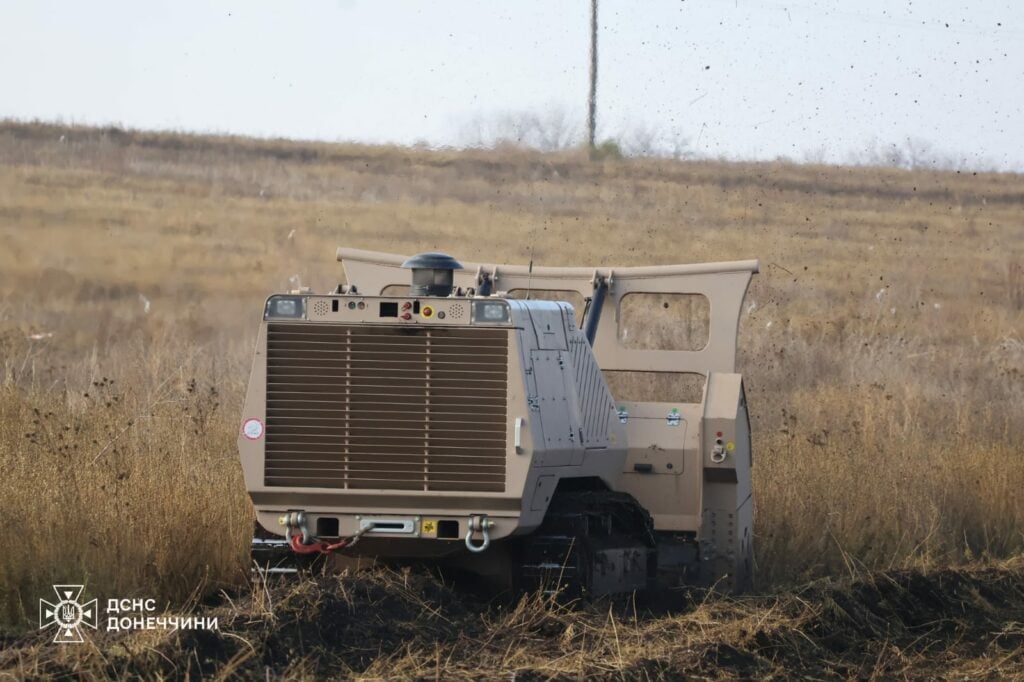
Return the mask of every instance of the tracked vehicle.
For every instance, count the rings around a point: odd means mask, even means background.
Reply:
[[[258,530],[253,552],[258,565],[272,569],[282,552],[294,556],[331,555],[396,562],[427,562],[468,570],[513,587],[551,586],[591,596],[693,582],[741,592],[752,585],[751,438],[742,378],[734,369],[741,302],[758,261],[648,267],[537,267],[459,263],[445,254],[402,256],[344,248],[337,251],[348,281],[329,294],[294,291],[269,297],[260,326],[238,442],[245,481],[256,511]],[[669,298],[678,294],[702,300],[707,314],[703,337],[692,349],[638,348],[630,340],[646,328],[664,327]],[[611,391],[606,376],[635,371],[634,384],[660,386],[664,378],[697,377],[696,395],[658,394],[655,400],[625,400]],[[626,309],[635,296],[654,300],[626,329]],[[568,292],[584,302],[575,307],[550,292]]]

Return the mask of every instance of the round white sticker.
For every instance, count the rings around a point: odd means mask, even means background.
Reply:
[[[252,440],[256,440],[262,437],[264,430],[264,425],[262,421],[256,418],[252,418],[245,421],[242,428],[243,435],[248,439]]]

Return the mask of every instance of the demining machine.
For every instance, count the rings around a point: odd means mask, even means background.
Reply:
[[[514,589],[555,589],[592,597],[691,584],[745,591],[753,584],[751,434],[743,381],[735,366],[739,312],[757,260],[643,267],[543,267],[462,263],[440,252],[403,256],[341,247],[346,282],[326,295],[302,289],[269,296],[264,306],[238,439],[242,470],[258,523],[252,551],[256,565],[273,572],[284,554],[302,560],[327,554],[353,561],[432,565],[470,572]],[[631,341],[648,328],[675,329],[662,318],[675,294],[704,301],[703,337],[690,349],[639,346]],[[610,376],[624,374],[634,389],[650,389],[644,400],[629,400],[610,389]],[[683,396],[667,388],[675,377],[697,377],[696,389]],[[624,322],[628,303],[653,297],[660,304],[632,308],[629,329]]]

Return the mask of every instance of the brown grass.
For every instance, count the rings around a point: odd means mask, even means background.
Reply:
[[[857,679],[1006,679],[1024,674],[1024,571],[1019,560],[983,569],[945,569],[929,573],[894,571],[855,581],[820,581],[785,594],[737,598],[676,597],[672,609],[652,617],[646,605],[629,600],[567,605],[538,594],[484,609],[469,596],[422,575],[384,571],[308,579],[268,586],[255,584],[252,591],[200,607],[204,618],[217,618],[221,634],[202,631],[97,633],[91,646],[53,646],[48,632],[30,634],[0,654],[0,676],[47,678],[72,675],[80,678],[213,679],[530,679],[725,679],[834,678]]]
[[[740,360],[748,385],[754,424],[757,558],[761,586],[768,590],[827,575],[860,575],[872,569],[945,564],[1018,555],[1024,545],[1024,409],[1024,334],[1020,266],[1024,261],[1024,181],[1017,175],[645,160],[589,162],[576,153],[440,152],[173,135],[8,123],[0,127],[0,510],[0,591],[4,620],[15,629],[31,625],[36,603],[54,581],[87,582],[94,596],[146,595],[177,603],[202,579],[212,586],[244,583],[246,542],[251,522],[233,444],[261,299],[294,276],[317,289],[331,288],[341,276],[332,251],[338,244],[407,253],[438,248],[469,260],[566,264],[653,264],[760,257],[764,266],[751,289],[742,322]]]

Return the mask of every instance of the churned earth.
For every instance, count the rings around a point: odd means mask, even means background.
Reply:
[[[527,595],[517,602],[483,604],[474,593],[453,589],[431,575],[380,569],[351,574],[309,576],[268,585],[258,581],[245,594],[221,594],[216,600],[194,605],[194,614],[218,619],[217,631],[95,633],[85,645],[52,645],[50,630],[7,641],[0,656],[0,676],[58,679],[96,677],[297,679],[310,678],[523,679],[802,678],[1002,678],[1024,674],[1024,562],[1014,561],[999,566],[882,572],[840,581],[817,581],[791,591],[739,598],[697,593],[674,595],[672,611],[657,613],[638,600],[563,604],[542,595]]]

